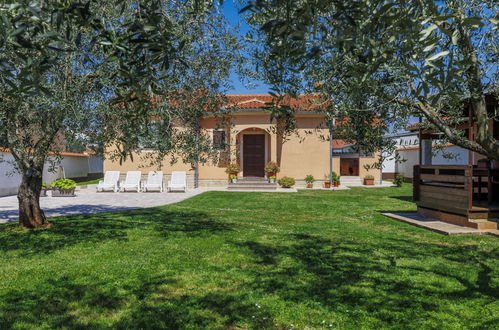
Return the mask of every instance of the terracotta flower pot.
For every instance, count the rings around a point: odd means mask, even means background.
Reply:
[[[328,182],[324,182],[324,187],[327,188],[331,188],[331,184],[328,180]]]
[[[306,187],[310,189],[313,188],[313,183],[307,183]]]
[[[364,185],[374,185],[374,178],[365,178],[364,181]]]
[[[340,186],[340,182],[334,182],[333,185],[335,187],[339,187]]]

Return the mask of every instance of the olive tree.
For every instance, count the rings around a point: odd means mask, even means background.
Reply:
[[[424,116],[435,130],[441,131],[450,142],[485,155],[492,159],[499,159],[499,145],[489,129],[489,120],[497,115],[493,111],[487,110],[485,98],[489,92],[497,97],[498,23],[498,2],[485,0],[417,1],[328,1],[306,0],[298,1],[278,0],[250,2],[242,10],[256,29],[259,41],[263,41],[269,55],[267,60],[275,62],[282,57],[286,65],[281,70],[297,72],[322,90],[331,91],[330,96],[341,95],[334,102],[344,108],[349,117],[354,118],[363,109],[386,123],[399,118],[398,125],[405,123],[408,115]],[[468,118],[462,109],[465,102],[469,104],[477,124],[476,138],[471,140],[455,125]],[[392,110],[384,112],[386,117],[379,114],[380,105]],[[372,88],[373,81],[380,88]],[[288,89],[297,89],[289,84]]]
[[[223,81],[228,74],[232,59],[237,52],[236,41],[221,14],[211,1],[169,1],[151,0],[138,2],[124,0],[75,2],[62,0],[46,1],[14,1],[3,1],[0,7],[0,146],[10,149],[15,161],[15,167],[23,177],[18,194],[20,226],[27,228],[43,227],[49,225],[39,204],[43,167],[48,154],[63,151],[64,145],[78,140],[98,146],[101,151],[109,145],[117,146],[111,157],[124,158],[132,154],[140,138],[154,139],[161,157],[182,147],[185,151],[196,146],[185,142],[190,132],[184,132],[184,139],[179,139],[174,123],[182,125],[181,121],[191,109],[173,107],[167,98],[176,92],[190,88],[204,88],[211,96],[223,92],[224,85],[213,81]],[[219,58],[219,66],[213,65],[214,58]],[[155,125],[160,129],[147,129]]]

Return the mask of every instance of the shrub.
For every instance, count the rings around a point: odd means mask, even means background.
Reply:
[[[332,183],[339,183],[340,181],[340,177],[337,173],[333,171],[332,174],[332,175],[331,179]]]
[[[395,176],[394,183],[397,187],[401,187],[403,184],[405,179],[404,175],[400,174],[398,174]]]
[[[46,189],[47,187],[47,183],[46,182],[42,182],[42,189]]]
[[[266,174],[276,174],[280,172],[280,169],[277,163],[272,161],[266,164],[264,170]]]
[[[315,180],[315,179],[312,175],[308,175],[306,176],[304,181],[308,184],[312,184]]]
[[[363,178],[368,179],[374,179],[374,176],[370,174],[367,175]]]
[[[278,180],[278,184],[283,188],[290,188],[295,185],[295,179],[290,177],[285,176]]]
[[[225,172],[229,174],[234,173],[238,173],[240,172],[240,168],[239,164],[235,163],[232,163],[228,165],[225,171]]]
[[[233,174],[232,173],[229,177],[231,180],[236,179],[237,179],[237,175]]]
[[[65,190],[66,189],[72,189],[76,187],[76,183],[74,180],[68,179],[59,179],[52,182],[51,185],[53,188]]]

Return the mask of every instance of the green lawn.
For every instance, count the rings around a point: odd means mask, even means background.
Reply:
[[[209,192],[175,205],[141,210],[52,219],[53,228],[41,231],[21,232],[3,224],[0,231],[0,328],[161,328],[301,328],[427,328],[444,329],[475,328],[490,329],[499,327],[499,239],[489,236],[447,237],[380,216],[381,211],[415,210],[414,204],[410,202],[411,186],[406,184],[403,188],[359,188],[346,191],[301,191],[297,194]]]
[[[88,180],[90,181],[77,182],[77,186],[86,185],[94,184],[98,184],[102,179],[103,178],[97,178],[99,179]]]

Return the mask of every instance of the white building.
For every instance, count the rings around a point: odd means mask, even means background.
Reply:
[[[44,166],[43,177],[44,182],[49,183],[55,180],[63,177],[83,180],[98,177],[103,173],[103,161],[101,157],[92,154],[82,153],[84,154],[77,153],[61,152],[62,158],[59,163],[52,157],[47,160]],[[17,194],[21,179],[21,175],[15,169],[13,165],[14,159],[10,152],[4,150],[0,150],[0,196],[4,196]]]
[[[418,132],[404,132],[387,135],[388,138],[395,140],[400,162],[397,161],[394,154],[387,157],[383,164],[383,179],[393,179],[396,174],[401,174],[408,178],[412,179],[413,175],[413,166],[419,164],[420,147],[419,143]],[[463,148],[450,144],[441,145],[438,141],[424,140],[425,144],[422,147],[422,159],[421,164],[430,165],[467,165],[469,160],[469,151]],[[428,143],[432,143],[433,146],[430,152]]]

